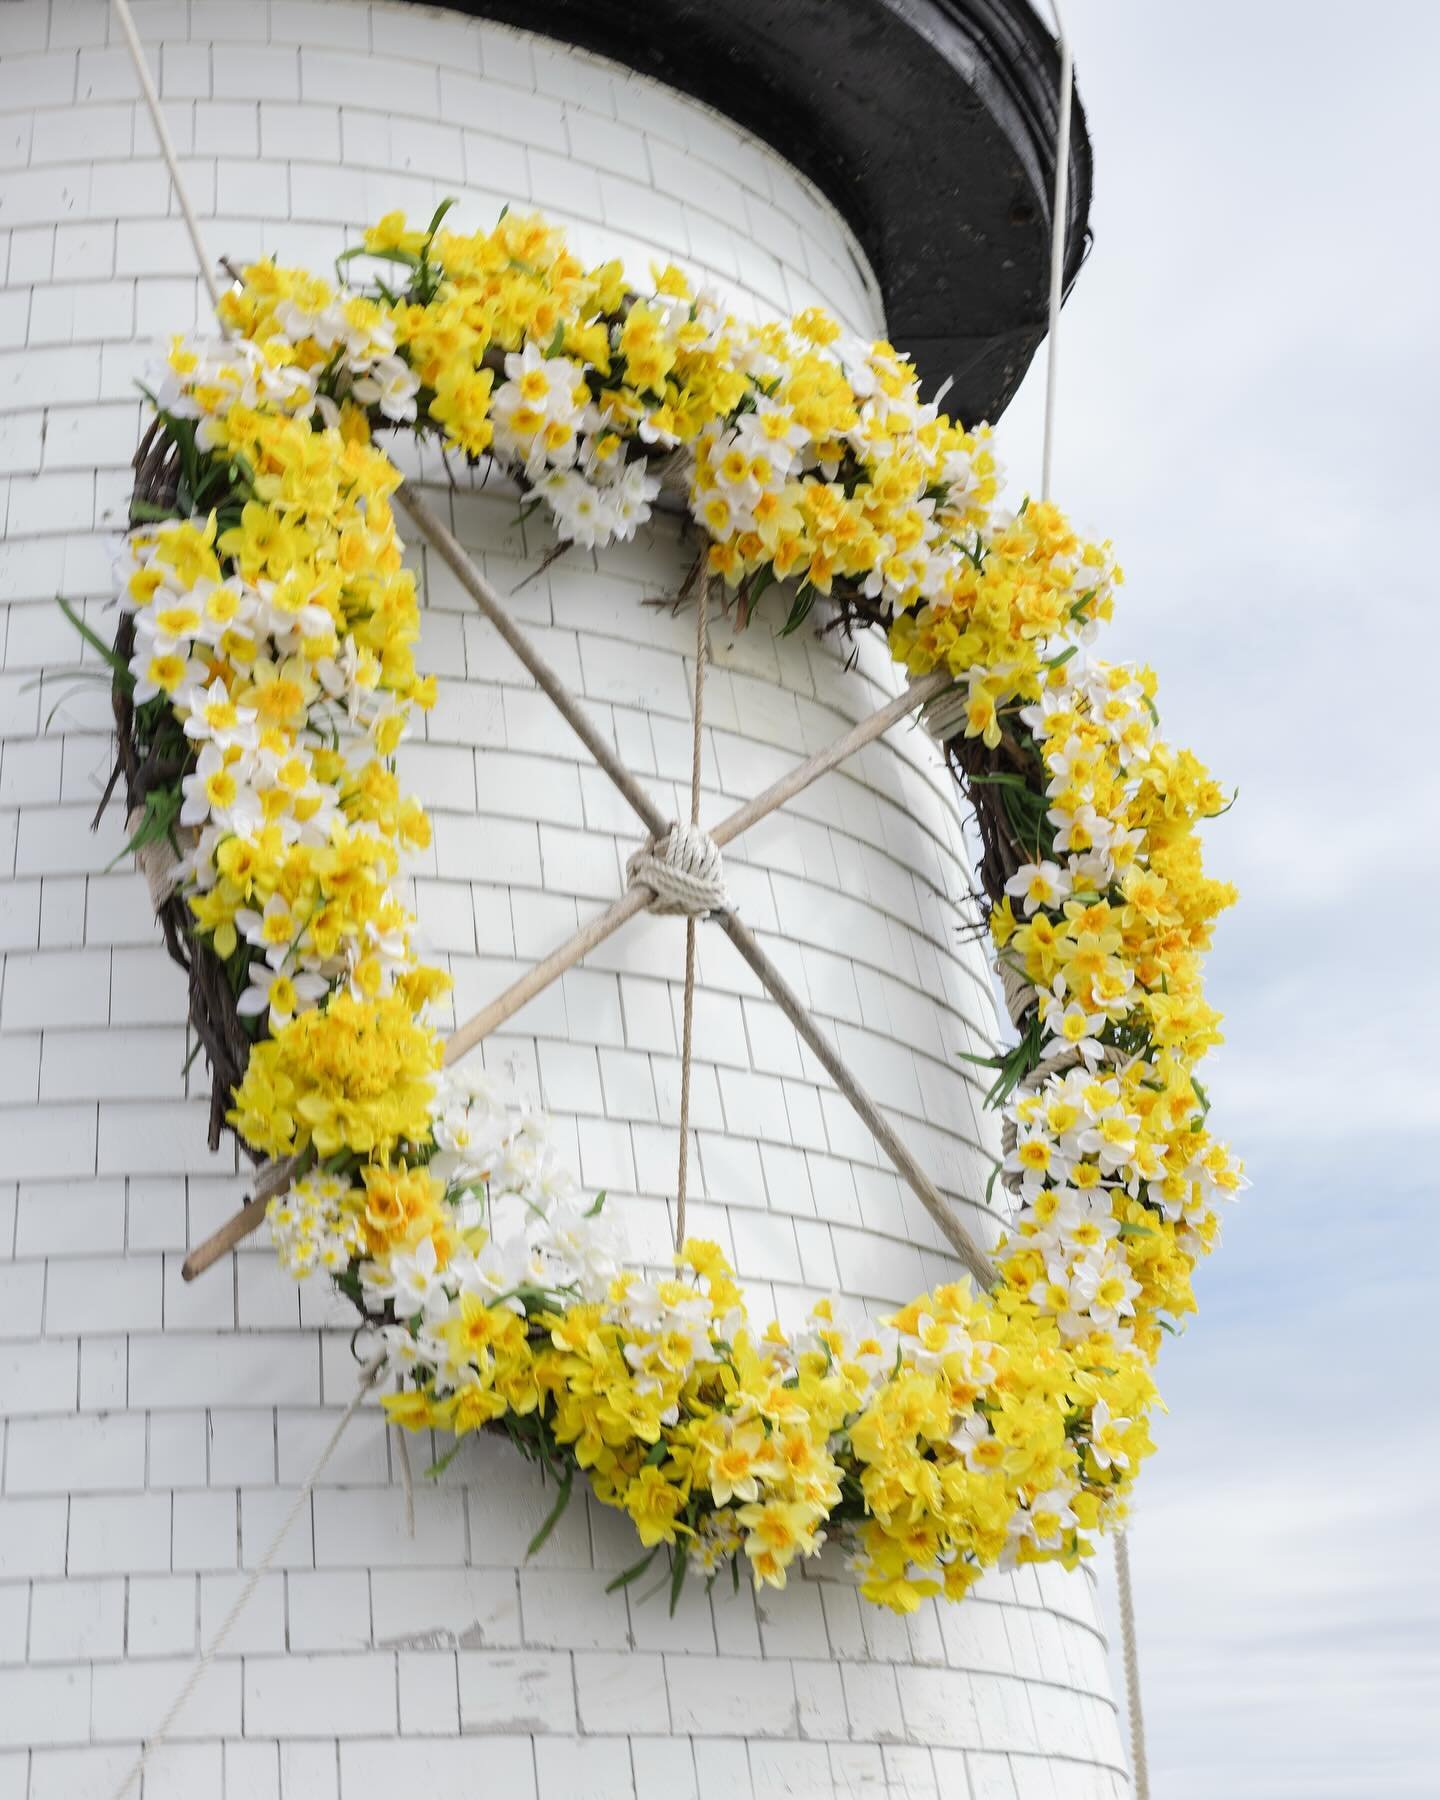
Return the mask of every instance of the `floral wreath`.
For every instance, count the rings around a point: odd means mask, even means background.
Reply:
[[[503,1431],[560,1484],[551,1527],[581,1471],[599,1499],[632,1517],[644,1552],[622,1583],[666,1551],[674,1597],[690,1570],[782,1586],[793,1560],[836,1538],[851,1549],[867,1599],[906,1612],[930,1593],[960,1598],[988,1565],[1082,1558],[1122,1505],[1147,1453],[1158,1343],[1192,1309],[1191,1270],[1218,1238],[1217,1201],[1244,1186],[1239,1166],[1209,1132],[1196,1064],[1221,1037],[1199,977],[1214,918],[1235,896],[1203,873],[1196,826],[1227,803],[1198,761],[1158,739],[1152,673],[1081,657],[1122,578],[1107,547],[1083,542],[1048,501],[1001,511],[989,429],[965,430],[922,399],[909,361],[811,309],[786,324],[741,324],[670,266],[639,296],[615,261],[587,270],[543,219],[505,212],[489,234],[450,233],[443,206],[423,232],[391,214],[337,264],[335,284],[261,260],[222,297],[223,340],[175,340],[157,385],[117,581],[122,619],[109,658],[133,849],[169,863],[154,892],[168,948],[190,973],[192,1019],[213,1069],[212,1147],[227,1123],[252,1159],[283,1159],[291,1181],[268,1211],[280,1259],[297,1277],[324,1269],[377,1333],[399,1384],[385,1410],[410,1430]],[[1020,1041],[990,1064],[1006,1153],[997,1172],[1019,1201],[989,1292],[960,1279],[878,1321],[822,1301],[797,1335],[755,1327],[720,1248],[687,1240],[663,1280],[630,1269],[601,1197],[584,1207],[536,1115],[487,1076],[447,1072],[426,1013],[449,979],[422,959],[397,883],[405,856],[430,842],[424,806],[399,791],[393,755],[435,683],[415,670],[419,609],[389,504],[402,479],[373,436],[400,427],[504,468],[565,539],[589,547],[634,534],[666,485],[678,487],[741,627],[775,587],[777,629],[792,631],[821,597],[844,629],[879,627],[911,675],[950,672],[938,734],[979,815],[990,930]]]

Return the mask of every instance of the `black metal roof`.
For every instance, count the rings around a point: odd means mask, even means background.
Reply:
[[[928,386],[953,377],[947,408],[967,422],[997,417],[1016,389],[1045,333],[1059,79],[1058,48],[1028,0],[451,0],[457,9],[507,22],[599,53],[706,102],[766,141],[821,189],[849,222],[880,282],[892,341],[912,355]],[[1067,289],[1085,257],[1092,170],[1088,133],[1078,100],[1073,112],[1065,274]]]

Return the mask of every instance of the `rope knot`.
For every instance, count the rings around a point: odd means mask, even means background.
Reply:
[[[662,839],[652,840],[629,858],[626,869],[628,886],[647,886],[654,893],[648,909],[660,914],[701,918],[715,912],[733,911],[733,904],[725,885],[723,861],[720,849],[706,831],[696,825],[676,823]]]
[[[180,882],[181,861],[167,835],[150,841],[135,850],[135,861],[146,882],[153,913],[158,916]],[[127,819],[126,829],[131,839],[137,833],[145,817],[144,809],[136,808]],[[185,833],[180,841],[193,840],[193,834]]]
[[[968,684],[963,681],[957,681],[924,704],[920,714],[920,724],[930,737],[942,747],[948,739],[963,729],[967,721],[970,695]]]

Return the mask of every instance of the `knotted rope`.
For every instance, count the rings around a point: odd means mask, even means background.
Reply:
[[[180,860],[167,833],[138,847],[134,853],[136,862],[145,880],[153,912],[158,916],[179,883]],[[133,840],[144,821],[144,809],[137,808],[129,814],[126,824],[127,837]]]
[[[626,865],[627,885],[648,887],[653,893],[647,909],[658,914],[703,918],[714,912],[733,911],[733,904],[726,889],[722,853],[709,834],[694,824],[676,823],[661,841],[650,843],[632,855]]]

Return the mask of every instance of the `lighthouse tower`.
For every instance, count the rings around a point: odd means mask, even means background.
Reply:
[[[180,1261],[245,1195],[232,1150],[209,1152],[204,1064],[187,1067],[186,1003],[112,807],[90,828],[112,760],[107,685],[54,604],[64,594],[108,636],[111,538],[126,516],[146,357],[168,335],[208,323],[194,259],[119,30],[104,0],[4,0],[0,12],[0,704],[0,1800],[108,1800],[287,1514],[356,1383],[348,1310],[318,1283],[297,1290],[260,1237],[187,1286]],[[1058,58],[1026,0],[574,0],[432,8],[379,0],[132,0],[208,247],[237,262],[264,253],[323,272],[366,223],[397,207],[422,220],[448,195],[471,230],[507,205],[544,210],[586,258],[681,264],[756,318],[823,304],[864,334],[889,334],[969,422],[1003,409],[1043,331]],[[536,1555],[525,1551],[552,1498],[506,1444],[471,1442],[437,1481],[420,1479],[409,1536],[392,1441],[366,1406],[144,1778],[145,1800],[339,1800],[494,1793],[515,1800],[761,1800],[860,1795],[990,1800],[1112,1800],[1129,1792],[1090,1579],[1048,1567],[986,1577],[969,1600],[900,1618],[861,1603],[841,1558],[825,1555],[782,1593],[688,1583],[674,1616],[645,1580],[607,1591],[636,1553],[629,1522],[578,1497]],[[902,726],[748,834],[726,856],[739,911],[977,1238],[994,1241],[985,1196],[995,1137],[962,1051],[986,1051],[999,1030],[984,958],[962,939],[957,904],[971,887],[955,791],[928,737]],[[418,912],[468,1014],[620,892],[636,822],[446,569],[413,545],[426,603],[422,659],[441,695],[401,773],[432,811],[435,844],[415,883]],[[762,1316],[793,1320],[832,1289],[882,1310],[954,1272],[943,1238],[724,937],[700,932],[690,1228],[725,1245]],[[644,602],[675,593],[690,558],[676,522],[657,521],[629,545],[545,561],[554,540],[501,492],[439,480],[427,494],[669,816],[688,806],[693,621]],[[675,1173],[683,923],[644,916],[566,976],[483,1048],[556,1116],[583,1184],[605,1191],[639,1256],[664,1258]],[[724,814],[897,690],[883,644],[837,642],[820,615],[792,637],[716,623],[705,700],[704,817]],[[1068,270],[1081,258],[1090,165],[1076,113]],[[415,476],[441,476],[402,441],[394,453]]]

